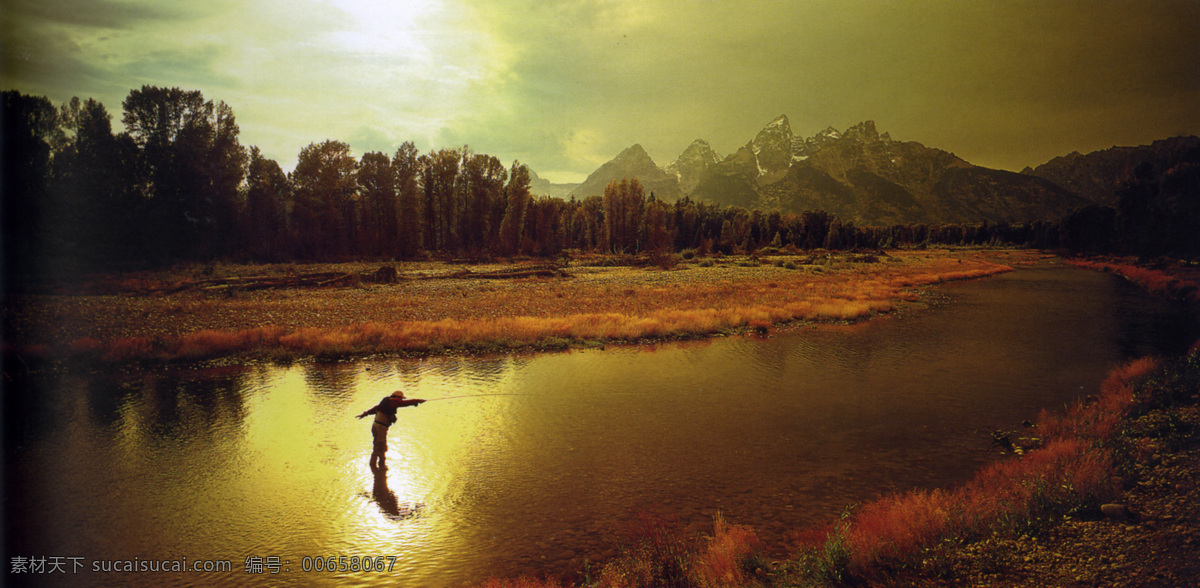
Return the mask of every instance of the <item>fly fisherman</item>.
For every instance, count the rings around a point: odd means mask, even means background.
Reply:
[[[372,469],[386,470],[385,455],[387,448],[387,436],[388,428],[397,421],[396,412],[399,407],[414,406],[427,402],[423,399],[406,399],[402,391],[395,391],[389,396],[385,397],[375,406],[355,417],[360,419],[371,414],[376,415],[372,426],[373,448],[369,463]]]

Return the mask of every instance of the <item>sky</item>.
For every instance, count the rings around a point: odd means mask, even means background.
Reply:
[[[722,156],[734,152],[780,113],[788,115],[794,133],[809,137],[831,125],[841,130],[867,119],[894,138],[948,150],[975,164],[1016,171],[1058,156],[1200,132],[1200,0],[885,1],[609,0],[443,0],[0,0],[0,73],[3,89],[46,96],[57,105],[75,96],[103,101],[120,129],[121,104],[132,89],[148,85],[195,90],[231,105],[241,129],[241,143],[256,146],[290,171],[302,147],[328,139],[347,141],[357,155],[370,151],[392,152],[406,140],[425,150],[466,146],[508,162],[519,160],[553,182],[576,182],[633,143],[640,143],[661,167],[671,162],[695,139],[706,139]]]

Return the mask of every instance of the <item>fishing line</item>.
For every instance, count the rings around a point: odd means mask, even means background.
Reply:
[[[472,398],[492,396],[524,396],[528,394],[508,393],[493,393],[489,394],[465,395],[427,399],[426,401],[448,400],[451,399]]]

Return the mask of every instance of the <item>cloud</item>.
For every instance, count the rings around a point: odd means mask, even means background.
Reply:
[[[694,138],[705,137],[722,153],[734,150],[777,114],[788,113],[797,132],[810,135],[831,124],[842,128],[872,118],[896,136],[950,149],[986,164],[1017,168],[1028,162],[1032,148],[1046,144],[1037,157],[1052,157],[1067,142],[1087,139],[1088,127],[1071,126],[1072,113],[1091,112],[1106,118],[1091,123],[1106,128],[1106,136],[1151,139],[1135,132],[1158,97],[1174,94],[1177,105],[1196,95],[1200,46],[1193,41],[1199,3],[922,3],[779,3],[661,2],[625,3],[593,1],[546,9],[541,3],[507,3],[486,13],[494,35],[513,48],[511,102],[519,105],[516,118],[543,127],[544,134],[567,138],[587,128],[596,151],[612,153],[640,141],[660,164],[668,162]],[[568,165],[586,174],[591,158],[562,151],[548,165]],[[1186,118],[1174,126],[1196,130],[1198,119],[1178,106],[1169,110]],[[1155,131],[1171,133],[1158,121]]]
[[[288,167],[304,144],[328,139],[348,140],[356,152],[391,149],[406,139],[425,149],[462,146],[579,179],[632,143],[641,143],[660,165],[668,164],[695,138],[706,138],[718,152],[732,153],[778,114],[788,114],[795,132],[809,136],[830,125],[843,128],[869,118],[894,137],[946,148],[976,163],[1018,169],[1065,152],[1147,141],[1182,132],[1199,133],[1200,64],[1200,2],[1128,0],[1115,2],[939,2],[643,0],[583,0],[561,3],[521,0],[500,3],[478,0],[375,2],[368,0],[217,0],[207,2],[12,0],[2,23],[5,85],[64,101],[75,95],[100,98],[115,114],[130,89],[146,84],[197,89],[234,107],[246,142]]]
[[[173,20],[185,16],[187,3],[153,3],[129,1],[99,0],[82,1],[76,0],[10,0],[6,8],[12,15],[9,20],[25,20],[35,22],[63,24],[88,28],[126,29],[149,22]]]
[[[143,84],[168,85],[175,83],[218,87],[229,82],[222,69],[229,57],[220,44],[192,37],[189,33],[197,24],[224,12],[221,1],[201,4],[181,3],[48,0],[17,0],[10,5],[1,29],[7,41],[2,48],[5,83],[61,100],[77,95],[97,97],[110,106],[118,105],[128,91]]]

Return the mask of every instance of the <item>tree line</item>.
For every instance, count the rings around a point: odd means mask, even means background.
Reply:
[[[1194,158],[1163,169],[1157,169],[1150,162],[1144,162],[1135,167],[1121,183],[1117,191],[1116,206],[1089,205],[1073,212],[1060,222],[1060,246],[1073,251],[1090,253],[1134,255],[1144,258],[1166,256],[1194,259],[1200,254],[1200,164]]]
[[[412,259],[432,255],[476,257],[525,255],[554,257],[565,250],[662,254],[692,249],[702,252],[752,252],[765,247],[812,249],[884,248],[912,244],[1013,244],[1042,247],[1081,246],[1094,243],[1095,215],[1066,221],[1013,224],[858,226],[825,212],[783,213],[728,207],[687,199],[664,203],[633,179],[610,183],[603,195],[567,200],[532,195],[528,168],[516,161],[506,167],[497,158],[465,147],[421,152],[409,141],[392,153],[370,152],[355,159],[348,144],[334,140],[311,143],[300,151],[295,169],[289,174],[255,147],[243,147],[233,110],[224,102],[205,99],[200,91],[146,86],[132,91],[122,104],[123,132],[114,133],[111,116],[99,101],[74,99],[56,108],[47,98],[3,92],[3,201],[5,258],[10,272],[36,272],[41,265],[67,260],[95,268],[146,267],[184,261],[338,261],[354,259]],[[1112,219],[1117,228],[1133,223],[1128,213]]]

